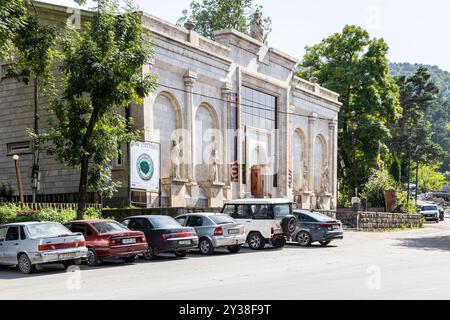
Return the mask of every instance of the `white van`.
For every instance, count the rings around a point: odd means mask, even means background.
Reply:
[[[263,249],[266,243],[270,244],[274,247],[279,248],[283,247],[286,243],[287,238],[296,230],[296,219],[292,212],[292,201],[284,199],[239,199],[226,202],[222,209],[222,213],[226,214],[232,217],[235,221],[244,225],[247,236],[247,242],[250,248],[254,250]]]

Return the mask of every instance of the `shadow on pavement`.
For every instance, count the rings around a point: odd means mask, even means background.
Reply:
[[[399,243],[398,246],[413,248],[425,250],[429,251],[433,250],[446,251],[450,251],[450,236],[431,236],[433,237],[412,238],[408,238],[398,239]]]

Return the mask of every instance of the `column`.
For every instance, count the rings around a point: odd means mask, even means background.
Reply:
[[[330,193],[332,193],[334,198],[336,197],[337,193],[337,133],[336,135],[337,128],[337,124],[336,120],[329,121],[329,157],[330,179]]]
[[[317,114],[314,113],[313,112],[308,120],[308,171],[308,175],[309,181],[308,185],[309,191],[315,192],[314,187],[314,155],[315,149],[314,151],[315,129],[315,123],[317,118]]]
[[[187,178],[190,183],[194,183],[195,179],[195,115],[195,111],[193,95],[193,90],[195,82],[197,78],[197,73],[189,69],[185,74],[183,78],[184,79],[185,91],[186,122],[185,126],[187,131],[189,132],[190,146],[189,150],[187,150],[189,154],[188,158],[189,162],[186,167],[187,169]]]
[[[230,171],[229,173],[230,165],[230,144],[229,127],[230,129],[229,120],[229,102],[231,90],[231,83],[226,82],[221,90],[222,106],[222,133],[223,141],[222,164],[222,177],[221,181],[225,183],[225,186],[230,186]]]

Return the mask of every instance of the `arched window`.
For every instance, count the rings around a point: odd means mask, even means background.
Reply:
[[[214,147],[221,146],[220,141],[215,142],[219,138],[214,135],[215,131],[212,129],[217,129],[217,117],[212,107],[206,104],[201,104],[196,111],[195,120],[195,177],[196,181],[208,181],[209,166],[211,159],[211,154]],[[220,152],[220,149],[215,151]]]
[[[179,112],[175,100],[170,95],[163,93],[156,98],[153,109],[153,124],[154,136],[161,145],[161,178],[168,178],[170,175],[170,155],[169,157],[171,138],[177,128],[177,123],[179,122],[177,112]]]

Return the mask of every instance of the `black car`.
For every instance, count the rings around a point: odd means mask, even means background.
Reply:
[[[181,226],[176,220],[169,216],[151,215],[144,216],[139,216],[127,217],[120,222],[131,230],[141,231],[145,234],[148,244],[149,249],[144,258],[151,260],[160,253],[165,252],[173,252],[178,257],[185,257],[187,253],[190,249],[196,249],[198,246],[198,237],[194,228]]]

